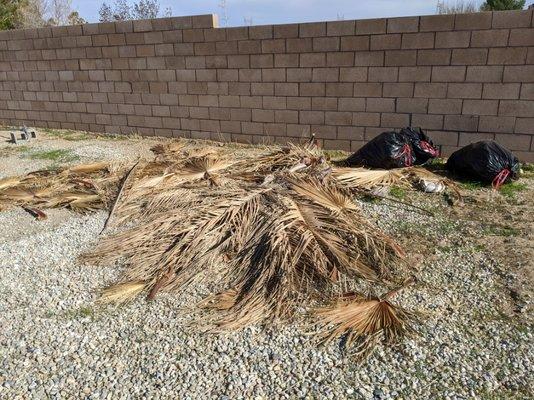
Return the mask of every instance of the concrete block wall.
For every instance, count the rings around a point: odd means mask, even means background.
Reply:
[[[523,160],[534,161],[534,43],[533,10],[521,11],[394,18],[226,28],[218,28],[216,16],[206,15],[0,32],[0,123],[116,133],[216,139],[255,143],[295,141],[314,132],[326,148],[355,150],[382,131],[412,125],[426,129],[445,155],[470,142],[482,139],[494,139],[511,149]]]

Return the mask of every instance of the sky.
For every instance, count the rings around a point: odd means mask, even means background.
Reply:
[[[250,25],[250,19],[253,25],[305,22],[344,19],[360,19],[367,18],[435,14],[437,0],[226,0],[226,7],[228,19],[228,26]],[[221,20],[220,0],[160,0],[162,10],[170,6],[173,15],[179,15],[218,14]],[[73,9],[77,10],[81,16],[90,22],[98,22],[98,12],[103,0],[72,0]],[[126,0],[133,4],[135,0]],[[108,4],[115,0],[107,0]],[[249,21],[245,22],[246,17]],[[224,25],[221,21],[220,26]]]

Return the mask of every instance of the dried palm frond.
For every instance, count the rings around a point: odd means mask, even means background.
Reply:
[[[165,144],[158,144],[154,146],[150,149],[153,153],[159,156],[169,157],[175,156],[181,152],[185,148],[185,143],[179,140],[177,141],[172,141]]]
[[[78,165],[68,168],[67,171],[71,173],[82,174],[86,174],[108,170],[109,166],[109,163],[105,162],[98,162],[100,163],[82,164]]]
[[[149,177],[139,180],[140,181],[135,184],[135,190],[144,190],[148,189],[149,190],[154,188],[160,185],[164,182],[170,177],[174,175],[173,173],[164,173],[164,174],[157,176]]]
[[[181,192],[180,187],[187,183],[201,179],[206,179],[214,183],[216,173],[229,167],[233,162],[219,158],[215,155],[207,155],[209,156],[188,158],[184,162],[171,164],[158,162],[145,164],[132,174],[131,182],[127,185],[123,185],[124,189],[121,200],[115,205],[114,219],[115,225],[119,225],[134,218],[153,214],[165,210],[164,205],[180,204],[181,200],[176,195]]]
[[[176,174],[177,180],[181,182],[202,179],[208,179],[216,172],[226,169],[231,166],[233,162],[220,158],[215,155],[207,155],[200,157],[193,157],[188,159],[182,170]]]
[[[378,186],[386,186],[406,184],[406,179],[401,170],[371,170],[364,168],[335,168],[332,173],[337,181],[349,188],[371,189]]]
[[[211,298],[214,307],[224,311],[225,315],[218,319],[216,325],[221,329],[236,329],[248,324],[290,318],[301,303],[314,298],[327,300],[340,277],[353,279],[359,277],[373,281],[381,278],[398,260],[399,252],[394,242],[368,224],[343,189],[337,187],[334,180],[324,182],[312,177],[289,175],[285,172],[276,176],[265,185],[257,186],[242,182],[234,187],[235,182],[225,189],[211,188],[193,182],[188,186],[162,185],[137,215],[142,215],[141,223],[126,231],[104,239],[94,251],[87,255],[86,260],[94,262],[112,262],[123,256],[128,265],[122,277],[121,282],[143,281],[151,299],[161,291],[183,290],[187,286],[202,279],[213,279],[220,270],[218,284],[231,286],[232,290]],[[191,168],[186,178],[198,178],[213,165],[201,163],[199,169]]]
[[[145,284],[142,282],[125,282],[127,283],[122,283],[109,288],[105,289],[102,294],[98,300],[101,303],[109,303],[122,304],[128,302],[132,300],[140,293],[145,289]]]
[[[103,207],[102,199],[100,195],[94,193],[80,192],[63,192],[48,199],[42,204],[47,208],[51,208],[63,206],[68,206],[73,209],[81,211],[86,210],[92,210]]]
[[[297,145],[290,143],[285,147],[280,147],[270,151],[253,159],[246,159],[235,165],[240,173],[245,175],[252,174],[267,174],[278,171],[287,170],[291,170],[295,172],[305,169],[312,169],[326,164],[326,159],[322,151],[315,144],[311,143],[304,145]]]
[[[220,310],[228,310],[235,306],[238,293],[236,289],[229,289],[214,295],[210,296],[203,300],[198,304],[201,307],[206,308],[210,308]]]
[[[123,194],[125,189],[129,183],[131,178],[134,174],[136,170],[139,165],[140,160],[139,159],[126,173],[121,180],[119,187],[118,193],[117,193],[113,202],[107,218],[102,229],[100,233],[101,235],[114,221],[115,213],[117,209],[119,204],[121,204]]]
[[[0,191],[4,190],[9,188],[18,186],[24,179],[23,177],[9,177],[1,179],[0,180]]]
[[[208,283],[215,293],[200,304],[211,317],[209,324],[212,329],[238,329],[249,324],[291,320],[312,304],[329,304],[332,297],[358,284],[369,285],[380,283],[386,286],[398,278],[400,268],[404,266],[402,249],[393,240],[365,218],[351,196],[351,189],[404,181],[404,176],[398,172],[339,169],[333,173],[322,152],[315,144],[291,145],[253,157],[212,149],[197,151],[195,147],[179,144],[157,147],[153,151],[158,155],[157,160],[140,162],[125,175],[102,163],[73,167],[57,173],[37,172],[26,180],[0,190],[0,207],[10,201],[20,205],[36,205],[44,207],[69,207],[75,210],[85,211],[112,205],[114,226],[129,225],[121,230],[102,238],[94,249],[84,255],[84,261],[100,265],[123,261],[124,268],[119,280],[103,292],[100,302],[122,303],[145,293],[150,300],[162,292],[182,292],[198,282]],[[381,306],[377,312],[365,311],[386,326],[388,313]],[[118,192],[115,204],[110,200]]]
[[[0,190],[0,202],[3,208],[18,206],[33,208],[69,207],[74,210],[81,211],[86,211],[104,207],[107,203],[110,193],[114,191],[117,183],[120,169],[116,167],[112,169],[109,163],[93,163],[75,166],[55,171],[47,170],[32,172],[23,177],[15,177],[4,180],[4,185],[9,187]]]
[[[310,178],[306,180],[288,179],[292,189],[299,194],[316,203],[330,210],[335,213],[339,213],[345,211],[357,211],[359,209],[349,196],[334,185],[323,182],[321,182],[314,178]]]
[[[406,334],[413,331],[410,325],[415,319],[415,314],[392,304],[389,300],[393,291],[382,297],[364,296],[356,294],[346,294],[336,302],[328,306],[315,309],[315,315],[318,319],[318,324],[321,328],[321,335],[324,343],[328,343],[337,338],[343,338],[344,345],[348,348],[354,346],[351,353],[357,357],[364,357],[369,354],[376,344],[381,341],[388,344],[393,343]]]
[[[349,220],[355,223],[356,229],[323,206],[272,193],[268,196],[271,206],[277,205],[278,211],[264,216],[255,227],[251,238],[237,255],[228,274],[228,280],[236,292],[234,306],[227,309],[226,315],[216,323],[217,329],[237,329],[252,323],[290,319],[301,305],[308,303],[313,299],[324,301],[329,298],[339,277],[361,277],[375,281],[384,271],[378,265],[384,264],[384,258],[392,261],[396,256],[387,241],[380,242],[372,235],[360,230],[355,219]],[[370,249],[375,246],[384,248],[374,254]],[[228,305],[228,300],[225,296],[223,303]]]
[[[29,190],[16,188],[12,187],[13,188],[6,189],[0,192],[0,201],[7,202],[21,203],[25,203],[30,202],[36,198],[36,194],[32,191]]]

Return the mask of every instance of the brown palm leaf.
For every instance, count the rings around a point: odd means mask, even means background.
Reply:
[[[68,168],[67,170],[68,172],[78,174],[91,174],[96,172],[107,171],[109,168],[109,163],[105,162],[97,162],[99,163],[83,164],[78,165]]]
[[[377,342],[382,341],[389,344],[393,343],[406,334],[413,331],[410,324],[415,318],[415,314],[393,304],[389,301],[392,291],[381,298],[377,297],[368,297],[356,294],[346,294],[336,302],[328,306],[316,309],[315,314],[318,319],[318,323],[321,328],[320,333],[324,343],[328,343],[335,339],[342,337],[346,347],[354,346],[353,354],[360,358],[369,354]]]
[[[93,251],[85,256],[85,260],[91,262],[112,262],[122,256],[130,264],[123,277],[123,281],[144,281],[152,297],[160,290],[177,290],[202,277],[203,273],[212,273],[217,267],[223,254],[227,252],[235,252],[254,221],[254,215],[259,212],[258,199],[266,189],[250,193],[235,192],[233,197],[215,199],[195,209],[196,213],[191,210],[181,210],[173,215],[166,214],[159,216],[151,222],[107,238]]]
[[[348,235],[343,235],[336,231],[337,221],[335,216],[327,209],[317,205],[270,193],[270,205],[278,204],[278,211],[265,216],[255,227],[253,234],[235,259],[228,278],[237,292],[234,305],[216,324],[219,329],[238,329],[251,323],[289,319],[294,315],[297,308],[313,299],[327,299],[335,284],[335,278],[339,273],[363,276],[369,279],[376,279],[376,272],[362,260],[352,257],[356,253],[350,251],[351,243]]]
[[[13,187],[3,190],[0,194],[0,200],[4,202],[24,203],[28,203],[34,200],[36,196],[33,191],[26,189],[22,189]]]
[[[339,213],[349,211],[358,211],[359,209],[349,196],[337,187],[337,186],[322,182],[314,178],[301,179],[291,178],[288,180],[293,190],[300,195],[326,208],[335,213]]]
[[[209,308],[219,310],[228,310],[235,306],[238,293],[236,289],[229,289],[222,292],[212,295],[201,301],[198,305],[204,308]]]
[[[109,288],[105,289],[102,294],[98,300],[98,302],[103,303],[107,303],[122,304],[131,301],[145,289],[145,284],[142,282],[125,282],[127,283],[122,283]]]
[[[89,192],[62,192],[46,200],[42,205],[47,208],[64,207],[68,206],[73,210],[83,212],[98,209],[103,207],[102,199],[99,194]]]
[[[6,177],[8,178],[4,178],[0,179],[0,193],[1,195],[1,191],[10,188],[18,186],[25,179],[22,177]]]
[[[198,157],[193,157],[187,160],[183,169],[176,174],[176,177],[179,182],[192,181],[200,179],[206,179],[210,176],[219,171],[224,170],[231,166],[233,162],[221,158],[215,155],[209,155]]]
[[[169,157],[174,157],[180,153],[185,147],[185,143],[181,141],[172,141],[165,144],[158,144],[154,146],[150,149],[152,152],[158,156]]]
[[[403,173],[399,170],[371,170],[364,168],[335,168],[333,171],[333,175],[338,182],[349,188],[371,189],[378,186],[389,186],[406,184],[406,179]]]

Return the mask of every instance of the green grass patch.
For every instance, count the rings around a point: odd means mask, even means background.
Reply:
[[[395,230],[401,234],[409,234],[416,233],[418,230],[419,226],[414,226],[413,224],[406,222],[402,221],[398,221],[395,225]]]
[[[434,158],[425,163],[425,166],[432,170],[445,170],[446,161],[442,158]]]
[[[499,192],[504,196],[511,198],[515,198],[516,194],[519,192],[524,191],[527,189],[527,185],[523,183],[514,182],[510,182],[510,183],[505,184],[500,187]]]
[[[33,151],[27,155],[31,159],[36,159],[43,160],[52,161],[56,163],[66,163],[76,161],[80,158],[70,150],[64,149],[56,149],[54,150],[43,150]]]
[[[436,225],[440,232],[444,235],[446,235],[451,233],[459,229],[460,228],[458,225],[456,221],[450,220],[442,220],[440,221],[438,220]]]
[[[67,311],[66,316],[71,319],[78,319],[87,318],[94,319],[95,315],[94,311],[91,307],[87,306],[82,306],[77,309]]]
[[[534,174],[534,164],[532,163],[524,163],[526,164],[522,164],[521,168],[524,173]]]
[[[340,161],[345,159],[348,157],[349,153],[344,151],[338,150],[323,150],[324,153],[327,158],[328,159],[334,161]]]
[[[133,139],[139,139],[143,137],[139,135],[115,134],[104,134],[100,133],[102,134],[96,134],[94,138],[97,139],[101,140],[118,141],[125,141]]]
[[[23,145],[19,145],[11,148],[13,152],[20,153],[24,153],[29,151],[30,150],[29,146]]]
[[[465,181],[460,183],[460,187],[463,189],[470,190],[478,190],[484,188],[488,186],[484,183],[479,181]]]
[[[456,247],[452,246],[437,246],[437,248],[440,252],[445,253],[451,253],[454,249]]]
[[[23,154],[29,151],[29,147],[25,145],[14,145],[0,149],[0,156],[4,157]]]
[[[61,130],[45,128],[46,129],[42,129],[47,135],[52,137],[69,141],[82,141],[92,139],[93,137],[85,132],[69,130]]]
[[[521,232],[517,229],[509,226],[495,225],[491,225],[486,227],[485,226],[484,232],[486,235],[497,236],[505,236],[503,237],[518,236]]]
[[[482,244],[477,244],[473,246],[473,250],[476,252],[482,252],[486,251],[486,247]]]
[[[389,195],[395,198],[400,199],[405,199],[406,197],[406,190],[400,187],[396,186],[391,186],[389,190]]]
[[[376,204],[380,203],[382,199],[380,197],[369,194],[363,194],[359,199],[364,202],[369,203]]]

